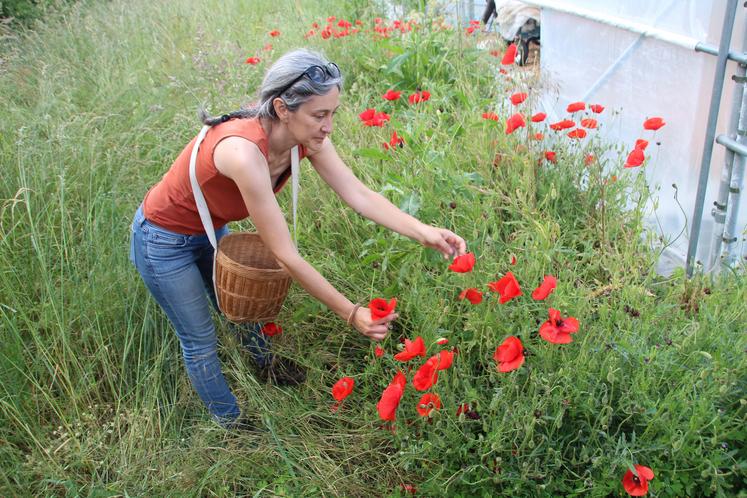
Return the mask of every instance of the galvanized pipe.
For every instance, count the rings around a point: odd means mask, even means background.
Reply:
[[[686,260],[686,272],[688,279],[693,273],[693,262],[696,253],[702,220],[704,200],[707,186],[716,128],[719,111],[727,60],[737,8],[738,0],[728,0],[725,12],[712,92],[701,164],[690,235]]]
[[[743,184],[746,159],[744,155],[740,154],[736,156],[734,163],[728,191],[728,208],[723,235],[723,241],[725,245],[722,255],[722,260],[725,265],[730,266],[735,265],[737,258],[737,242],[738,238],[737,227],[737,222]],[[747,126],[747,115],[743,114],[740,131]],[[740,135],[737,139],[741,146],[747,143],[747,137]],[[743,105],[743,112],[747,107],[747,105]]]
[[[708,43],[698,42],[694,48],[696,52],[701,52],[706,53],[712,55],[718,55],[718,49],[715,45],[707,44]],[[727,58],[741,64],[747,64],[747,53],[739,52],[729,51]]]
[[[724,237],[724,231],[729,203],[729,192],[735,160],[739,160],[739,156],[736,156],[733,150],[726,148],[724,167],[722,168],[718,194],[711,211],[714,221],[713,239],[710,256],[709,264],[704,267],[704,271],[709,271],[717,269],[716,265],[721,259],[722,244]],[[739,64],[735,74],[732,78],[735,84],[732,99],[732,108],[725,136],[741,144],[747,143],[747,121],[747,88],[745,76],[747,72],[747,64]],[[747,49],[747,28],[743,37],[742,50]]]

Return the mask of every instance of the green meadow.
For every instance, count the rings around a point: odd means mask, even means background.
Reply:
[[[653,140],[643,167],[623,168],[629,145],[604,143],[595,129],[580,141],[527,119],[538,110],[539,89],[553,87],[530,69],[504,66],[460,27],[446,29],[431,9],[397,28],[385,17],[386,37],[372,29],[385,12],[369,1],[110,1],[73,4],[25,28],[5,29],[0,52],[0,367],[0,496],[405,496],[413,489],[418,496],[625,496],[621,478],[634,463],[652,468],[651,497],[747,496],[747,288],[743,271],[686,279],[682,270],[665,279],[653,271],[663,241],[642,226],[651,190],[642,169],[669,167],[656,162]],[[472,273],[454,273],[437,253],[365,220],[343,204],[306,163],[302,165],[298,242],[300,253],[353,302],[396,297],[400,315],[379,359],[372,344],[294,284],[277,321],[285,331],[274,340],[277,354],[295,359],[309,369],[306,383],[294,389],[262,384],[226,321],[217,316],[222,367],[244,409],[262,420],[258,432],[226,431],[212,422],[186,376],[176,335],[128,260],[131,219],[148,188],[158,181],[199,128],[198,107],[220,115],[251,101],[269,63],[296,46],[318,49],[341,67],[346,82],[332,138],[341,157],[366,184],[424,222],[451,229],[463,237],[477,259]],[[453,366],[441,372],[432,392],[439,394],[443,407],[424,418],[415,410],[421,395],[408,383],[393,428],[379,419],[375,404],[400,368],[410,380],[423,359],[396,362],[401,339],[423,337],[429,357],[442,349],[457,349]],[[511,270],[524,294],[501,305],[493,292],[476,305],[457,297],[467,287],[486,288]],[[581,324],[570,344],[550,344],[537,333],[552,307]],[[493,355],[508,336],[520,337],[526,351],[526,363],[513,372],[499,373]],[[335,412],[331,386],[343,376],[355,378],[355,390]],[[321,38],[329,16],[353,23],[347,36]],[[543,302],[530,297],[545,275],[557,277],[557,289]],[[370,107],[390,115],[383,127],[364,126],[358,115]],[[516,112],[526,115],[527,126],[505,134],[505,120]],[[601,126],[615,126],[614,102],[600,102],[608,109],[595,117]],[[428,90],[431,99],[411,105],[406,98],[417,90]],[[530,94],[518,107],[506,101],[517,90]],[[290,187],[278,195],[290,221]],[[380,97],[389,89],[402,90],[402,99],[390,102]],[[385,150],[394,130],[405,145]],[[558,155],[555,163],[543,159],[550,148]],[[255,66],[244,62],[251,55],[262,59]],[[481,117],[495,111],[498,122]],[[231,229],[252,229],[244,221]]]

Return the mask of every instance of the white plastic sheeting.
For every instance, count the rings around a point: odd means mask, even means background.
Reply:
[[[650,227],[660,233],[671,243],[662,256],[658,271],[668,275],[676,266],[684,267],[714,76],[716,58],[657,38],[644,37],[627,29],[588,19],[577,14],[584,12],[653,27],[677,39],[688,37],[718,46],[721,35],[725,3],[717,0],[668,0],[657,2],[646,0],[565,0],[549,2],[527,2],[552,4],[551,8],[543,7],[541,13],[541,69],[554,91],[542,98],[548,114],[557,118],[564,116],[567,103],[586,98],[587,103],[600,103],[608,107],[600,121],[605,125],[600,131],[609,141],[625,143],[630,150],[638,137],[652,141],[646,153],[652,156],[642,168],[625,170],[626,174],[645,174],[651,186],[660,186],[657,210],[647,220]],[[724,147],[715,145],[696,260],[707,262],[711,251],[713,222],[711,212],[724,162]],[[730,112],[734,84],[729,80],[737,65],[730,61],[727,70],[717,134],[725,133]],[[732,38],[732,50],[744,51],[745,8],[740,5]],[[744,254],[747,217],[747,195],[743,195],[738,218],[739,254]],[[650,116],[662,116],[668,124],[654,134],[641,128],[643,121]]]

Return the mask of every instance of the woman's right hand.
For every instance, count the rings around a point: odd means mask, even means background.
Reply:
[[[387,316],[377,320],[373,320],[371,314],[371,309],[364,307],[360,307],[356,312],[352,322],[355,328],[362,334],[376,341],[381,341],[387,336],[391,328],[391,322],[400,316],[396,313],[391,313]]]

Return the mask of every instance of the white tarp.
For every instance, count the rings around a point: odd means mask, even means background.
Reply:
[[[541,10],[541,71],[557,92],[542,99],[550,115],[562,116],[568,103],[586,98],[587,103],[600,103],[606,106],[601,133],[610,140],[632,146],[637,138],[652,139],[652,132],[643,130],[642,123],[647,117],[662,116],[668,124],[655,134],[660,147],[652,140],[647,152],[652,156],[642,168],[652,186],[660,185],[658,208],[648,222],[672,242],[662,259],[659,272],[668,273],[676,266],[684,266],[714,76],[716,57],[652,38],[642,38],[622,61],[617,59],[642,36],[630,31],[568,13],[559,12],[551,7]],[[564,0],[551,2],[553,7],[575,9],[634,21],[716,45],[720,42],[725,3],[714,0],[672,0],[657,2],[646,0]],[[706,263],[711,252],[713,223],[711,210],[717,191],[724,160],[724,148],[715,144],[706,199],[697,259]],[[734,85],[729,78],[737,68],[731,60],[728,64],[717,134],[725,133],[730,112]],[[747,217],[747,195],[743,195],[738,218],[739,255],[744,254]],[[732,40],[732,50],[743,51],[745,10],[740,6]],[[615,69],[601,82],[596,81],[616,63]],[[672,184],[677,184],[678,206]],[[635,175],[638,170],[624,170]]]

